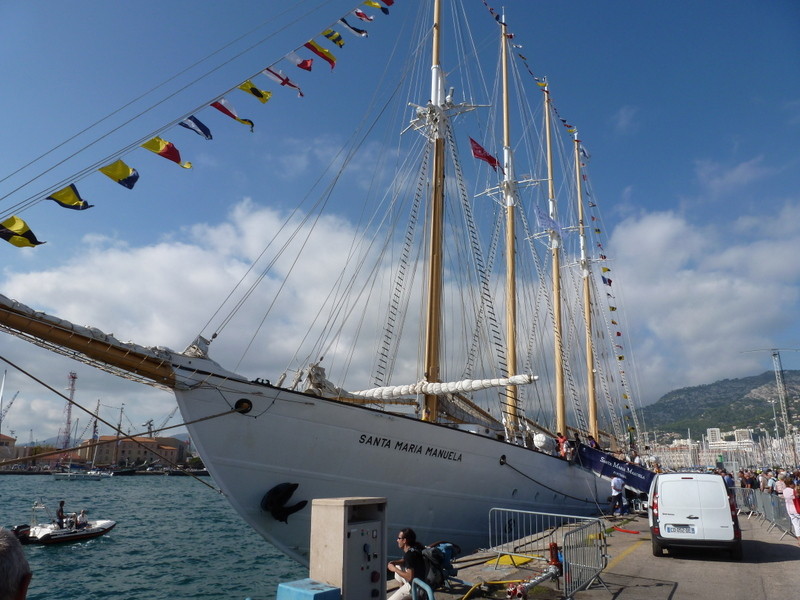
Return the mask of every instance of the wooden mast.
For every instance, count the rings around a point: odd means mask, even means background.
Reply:
[[[580,154],[580,142],[576,131],[574,137],[574,155],[576,190],[576,197],[578,213],[580,248],[580,263],[583,282],[583,300],[585,331],[588,419],[589,432],[595,440],[599,439],[597,416],[596,385],[595,379],[594,356],[592,333],[592,314],[589,260],[586,245],[586,226],[584,216],[584,210],[582,198],[582,176]]]
[[[124,403],[121,404],[118,426],[116,430],[116,438],[114,449],[112,464],[113,467],[116,467],[119,459],[119,441],[121,430],[123,413],[124,407]]]
[[[441,0],[435,0],[432,42],[431,90],[431,107],[434,120],[430,125],[430,133],[433,140],[433,174],[430,213],[429,260],[425,350],[425,379],[429,382],[441,382],[440,363],[443,261],[443,254],[444,168],[444,117],[442,109],[444,102],[444,87],[440,64]],[[422,419],[435,422],[438,417],[438,396],[427,393],[424,398],[424,408]]]
[[[508,375],[517,374],[517,345],[516,334],[517,312],[516,274],[515,219],[516,196],[514,186],[513,155],[511,150],[508,87],[508,57],[507,28],[503,18],[501,25],[501,41],[503,100],[503,136],[504,174],[502,187],[505,207],[506,229],[505,241],[506,271],[505,299],[506,303],[506,347]],[[506,407],[508,418],[507,426],[512,433],[518,431],[518,395],[516,386],[507,386],[506,391]]]
[[[560,266],[560,232],[551,227],[550,234],[552,265],[554,344],[555,394],[556,428],[557,432],[566,435],[566,411],[563,354]],[[557,213],[553,169],[552,149],[551,100],[549,94],[549,89],[546,84],[544,89],[545,99],[544,111],[545,119],[549,211],[549,216],[553,223],[557,223]]]

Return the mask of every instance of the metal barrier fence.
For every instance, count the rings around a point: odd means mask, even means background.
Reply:
[[[578,592],[585,589],[600,576],[607,563],[607,547],[603,522],[599,519],[575,516],[492,508],[489,517],[489,551],[496,552],[498,556],[505,555],[540,561],[545,565],[549,562],[551,544],[556,544],[563,569],[563,588],[568,599]]]
[[[607,565],[607,548],[603,522],[598,519],[593,519],[564,534],[563,556],[564,590],[567,598],[572,598],[574,594],[588,587],[600,574]]]
[[[783,532],[781,538],[788,534],[793,536],[793,530],[786,506],[785,500],[782,496],[758,490],[736,487],[734,491],[737,505],[740,514],[745,513],[748,519],[755,517],[770,524],[768,529],[777,528]]]

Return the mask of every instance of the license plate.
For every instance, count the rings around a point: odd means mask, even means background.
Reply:
[[[666,532],[669,533],[692,534],[695,534],[695,528],[691,526],[682,526],[666,525]]]

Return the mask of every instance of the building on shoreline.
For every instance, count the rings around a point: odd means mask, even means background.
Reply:
[[[115,436],[108,435],[99,437],[97,446],[92,438],[81,442],[78,454],[85,463],[93,463],[98,467],[105,467],[119,465],[161,464],[165,466],[183,463],[186,459],[186,444],[177,438],[159,437],[154,438],[139,436],[128,438],[119,438]]]

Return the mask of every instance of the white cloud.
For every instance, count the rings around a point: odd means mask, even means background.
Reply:
[[[226,366],[253,376],[276,378],[291,360],[309,324],[326,309],[324,303],[357,238],[349,224],[337,218],[321,217],[310,235],[311,223],[300,223],[301,215],[288,216],[245,200],[233,206],[227,219],[215,225],[199,224],[175,233],[172,240],[135,248],[101,236],[93,236],[80,253],[57,266],[39,272],[6,268],[1,293],[79,325],[89,324],[124,341],[183,349],[194,339],[237,282],[243,279],[248,287],[260,273],[247,267],[262,251],[264,241],[278,232],[277,241],[268,252],[274,259],[273,268],[249,303],[212,344],[212,356]],[[96,397],[117,405],[124,401],[134,427],[152,418],[157,421],[175,405],[172,396],[140,385],[136,386],[4,336],[18,364],[45,378],[52,387],[63,391],[68,371],[78,369],[81,404],[93,409]],[[35,416],[28,411],[13,415],[17,433],[34,429],[37,440],[54,436],[63,423],[64,400],[16,373],[13,384],[23,388],[26,401],[43,403]],[[266,341],[257,342],[241,365],[237,364],[268,307],[272,313]],[[284,246],[295,251],[286,252],[287,257],[307,243],[323,250],[300,260],[275,255]],[[352,362],[369,369],[374,358],[364,347]],[[285,287],[282,278],[291,271],[305,275]],[[210,326],[217,327],[230,308],[229,304]],[[281,293],[273,306],[273,298],[280,287]],[[215,329],[202,332],[208,338]],[[233,301],[242,297],[239,289]]]
[[[251,377],[275,378],[288,366],[309,322],[325,320],[331,305],[324,303],[342,264],[346,262],[356,236],[351,224],[339,218],[322,218],[309,239],[307,223],[295,238],[290,236],[300,216],[287,225],[287,215],[244,199],[232,208],[227,218],[214,225],[200,224],[173,233],[169,240],[137,248],[107,237],[93,236],[77,255],[50,269],[26,273],[24,264],[5,269],[1,292],[79,324],[91,324],[121,339],[182,350],[197,334],[237,281],[244,278],[248,285],[260,274],[246,267],[261,252],[263,240],[276,232],[281,234],[271,253],[284,244],[295,247],[308,243],[324,249],[296,263],[278,256],[270,274],[248,304],[212,344],[212,358]],[[701,226],[674,212],[643,213],[627,218],[614,229],[609,245],[616,293],[626,316],[626,355],[638,377],[642,400],[649,403],[674,388],[754,373],[768,368],[763,358],[743,351],[774,346],[795,323],[799,308],[800,266],[798,262],[800,204],[787,202],[779,212]],[[171,394],[126,382],[4,336],[4,354],[63,392],[69,370],[78,370],[79,401],[92,410],[98,397],[105,406],[124,404],[133,430],[149,419],[162,420],[175,405]],[[54,436],[63,422],[64,401],[11,369],[7,390],[21,389],[20,406],[37,406],[36,412],[14,408],[9,415],[9,425],[24,442],[30,429],[38,439]],[[359,343],[353,356],[331,351],[324,364],[330,369],[355,371],[354,380],[373,367],[374,346]],[[241,347],[249,343],[267,307],[272,311],[265,341],[257,341],[240,366]],[[360,313],[365,329],[377,330],[376,302]],[[305,274],[300,282],[284,288],[273,307],[273,297],[289,271]],[[115,423],[114,410],[103,408],[104,416]],[[203,335],[213,333],[224,311]]]
[[[765,166],[763,157],[757,157],[730,167],[711,160],[699,160],[695,162],[695,172],[698,180],[706,195],[716,198],[731,194],[736,194],[742,187],[758,181],[777,172],[777,168]]]
[[[791,100],[786,102],[783,108],[788,115],[787,123],[791,125],[796,125],[800,124],[800,100]]]
[[[752,349],[771,347],[795,324],[800,304],[800,269],[797,264],[800,236],[796,227],[786,227],[787,222],[797,222],[799,204],[788,204],[782,212],[772,215],[761,215],[754,219],[741,218],[733,225],[723,222],[701,227],[673,213],[649,213],[623,221],[614,230],[611,243],[616,260],[616,282],[623,286],[628,319],[633,328],[631,343],[636,352],[636,363],[644,400],[649,403],[674,388],[713,382],[718,379],[758,372],[766,366],[762,358],[745,352]],[[734,231],[747,227],[748,235],[736,235]]]
[[[628,135],[637,132],[639,128],[638,115],[639,109],[635,107],[627,105],[620,108],[617,111],[612,117],[612,121],[613,127],[617,134],[624,135]]]

